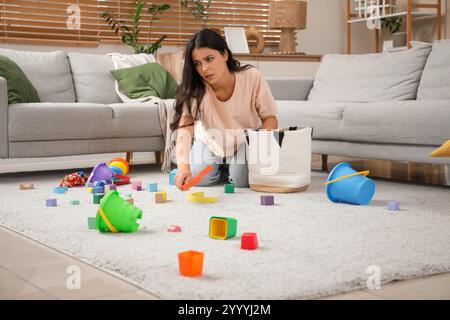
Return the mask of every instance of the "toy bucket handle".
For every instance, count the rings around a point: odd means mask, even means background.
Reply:
[[[344,179],[359,175],[363,175],[366,176],[369,174],[369,170],[365,171],[362,171],[351,174],[345,175],[340,177],[324,183],[324,185],[327,185]]]

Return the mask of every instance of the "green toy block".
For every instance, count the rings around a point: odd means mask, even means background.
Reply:
[[[80,203],[80,201],[78,200],[71,200],[70,203],[72,205],[79,205]]]
[[[88,217],[88,226],[89,230],[92,230],[97,229],[96,222],[96,218],[94,217]]]
[[[235,188],[234,190],[235,187],[234,184],[225,184],[224,187],[224,192],[227,193],[233,193],[235,192]]]
[[[210,218],[209,234],[210,238],[215,239],[225,240],[236,236],[237,224],[237,220],[233,218],[223,217],[216,217],[214,216]]]
[[[106,195],[102,194],[94,194],[93,197],[93,203],[96,204],[100,204],[101,199]]]
[[[125,198],[132,198],[132,194],[125,194]]]

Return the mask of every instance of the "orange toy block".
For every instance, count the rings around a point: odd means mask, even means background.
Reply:
[[[199,183],[203,177],[213,169],[213,167],[212,165],[208,165],[205,169],[203,169],[200,173],[193,177],[191,181],[190,182],[185,184],[182,186],[182,190],[185,191],[189,189]]]
[[[32,183],[28,185],[22,183],[21,182],[19,186],[20,190],[30,190],[34,189],[34,184]]]
[[[155,203],[165,203],[167,200],[167,193],[162,191],[158,192],[156,192],[155,195]]]

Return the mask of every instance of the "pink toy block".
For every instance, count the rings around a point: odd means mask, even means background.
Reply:
[[[133,181],[132,184],[132,190],[138,190],[138,188],[139,186],[142,190],[142,182],[140,181]]]
[[[168,232],[181,232],[181,227],[179,226],[174,225],[170,225],[167,229]]]
[[[254,250],[258,248],[258,244],[257,235],[256,233],[243,233],[241,236],[241,249],[246,250]]]

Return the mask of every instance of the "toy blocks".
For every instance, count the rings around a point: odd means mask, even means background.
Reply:
[[[257,235],[256,233],[243,233],[241,236],[241,249],[246,250],[254,250],[258,248],[258,244]]]
[[[400,210],[400,206],[399,202],[395,201],[389,201],[388,204],[388,210],[393,211],[398,211]]]
[[[94,217],[88,217],[88,229],[91,230],[97,229],[96,224],[96,218]]]
[[[177,169],[173,169],[169,174],[169,183],[170,185],[174,185],[175,184],[174,181],[174,177],[175,177],[177,173]]]
[[[147,191],[150,192],[157,192],[158,190],[158,184],[156,183],[148,183],[147,186]]]
[[[96,204],[100,204],[101,199],[106,195],[104,194],[93,194],[93,203]]]
[[[167,229],[168,232],[181,232],[181,227],[179,226],[174,225],[170,225]]]
[[[62,194],[66,193],[66,192],[68,189],[68,187],[56,187],[53,189],[54,193]]]
[[[105,194],[109,192],[110,191],[112,191],[117,190],[117,186],[112,184],[110,185],[106,185],[104,188],[104,192]]]
[[[126,200],[126,201],[133,205],[134,205],[134,199],[132,198],[128,198],[124,200]]]
[[[92,188],[92,193],[95,194],[101,194],[105,193],[105,187],[103,186],[96,186]]]
[[[93,187],[90,187],[86,188],[86,191],[89,193],[93,193]]]
[[[79,205],[80,203],[80,201],[78,200],[70,200],[70,205]]]
[[[190,202],[201,203],[213,203],[217,202],[217,198],[215,197],[206,197],[204,196],[204,192],[193,192],[189,194],[188,194],[187,198]]]
[[[160,191],[155,193],[155,203],[166,203],[167,199],[167,193],[163,191]]]
[[[140,181],[133,181],[132,184],[132,190],[141,191],[142,189],[142,182]]]
[[[235,188],[234,184],[225,184],[224,187],[224,192],[227,193],[233,193],[235,192]]]
[[[211,217],[210,220],[209,230],[209,234],[210,238],[224,240],[235,237],[236,233],[237,225],[237,220],[233,218],[223,217]]]
[[[46,207],[57,207],[57,199],[52,198],[50,199],[46,199]]]
[[[274,196],[272,195],[261,195],[260,201],[261,205],[265,206],[269,206],[274,205]]]
[[[204,253],[190,250],[184,252],[178,253],[179,269],[180,274],[184,276],[191,277],[196,277],[201,275],[203,267]]]
[[[22,190],[30,190],[34,189],[34,184],[32,183],[28,185],[26,185],[22,183],[19,184],[19,189]]]

